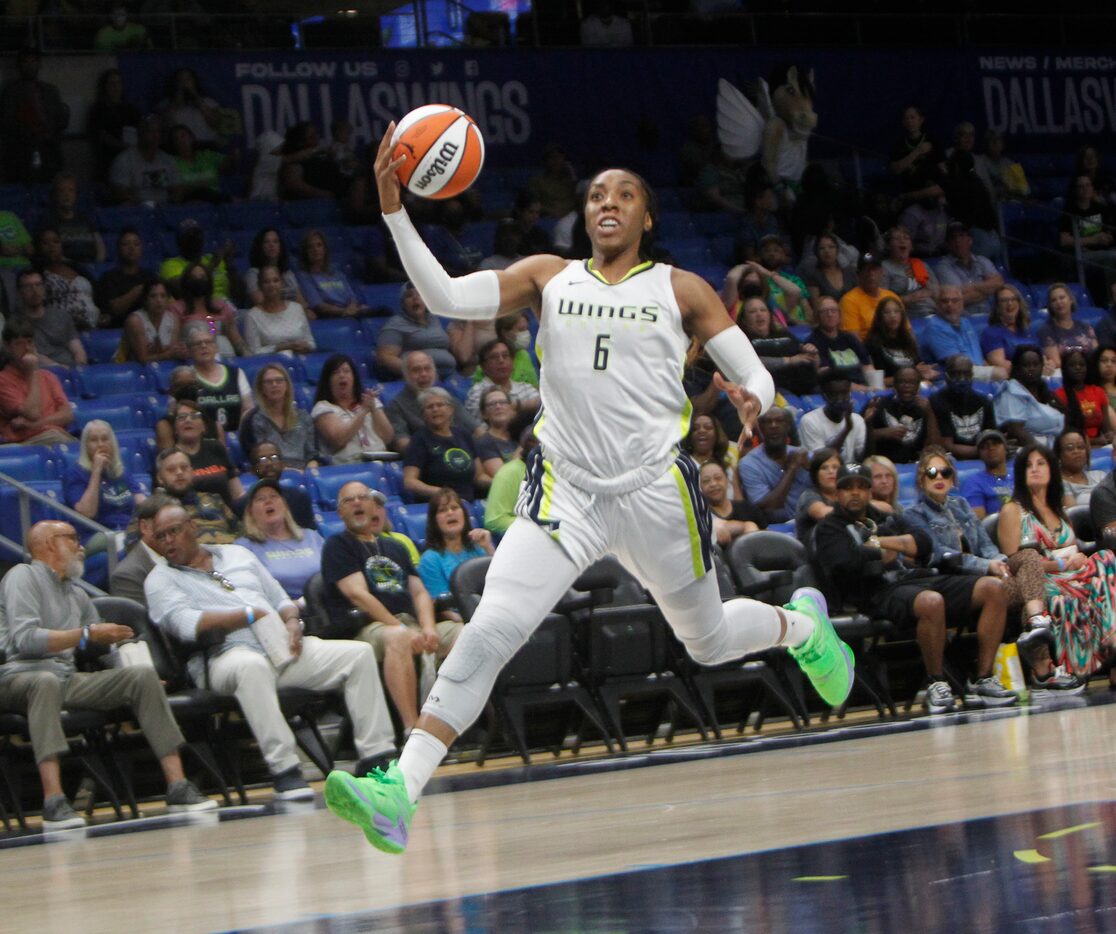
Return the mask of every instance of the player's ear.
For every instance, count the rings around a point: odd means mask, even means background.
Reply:
[[[653,224],[653,219],[650,212],[645,212],[643,223],[643,231],[648,232],[652,230]]]

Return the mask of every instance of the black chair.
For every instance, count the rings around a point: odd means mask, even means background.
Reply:
[[[819,587],[820,577],[808,559],[806,548],[796,539],[782,533],[758,532],[738,538],[729,550],[729,564],[736,578],[739,594],[780,606],[788,602],[794,591],[801,587]],[[868,695],[880,717],[897,714],[886,683],[886,672],[877,654],[880,641],[893,630],[889,622],[870,619],[863,614],[843,608],[830,607],[830,618],[839,636],[853,648],[858,660],[854,675],[854,686],[862,688]],[[801,673],[785,652],[768,653],[776,670],[794,692],[800,714],[808,722]],[[843,716],[847,703],[836,710],[837,717]]]
[[[1066,516],[1077,539],[1079,549],[1087,555],[1091,555],[1098,549],[1097,536],[1093,526],[1089,505],[1076,505],[1066,509]]]
[[[219,726],[236,707],[235,699],[204,689],[190,686],[185,671],[177,664],[163,633],[149,622],[146,609],[140,604],[126,598],[106,596],[93,598],[93,604],[102,619],[130,627],[139,641],[146,645],[160,679],[165,682],[169,706],[186,739],[185,747],[190,751],[221,793],[226,805],[232,804],[225,769],[233,770],[227,760],[223,770],[220,760],[224,747]],[[237,775],[236,786],[242,803],[248,800]]]
[[[614,749],[599,709],[591,694],[576,678],[577,668],[570,619],[551,612],[498,675],[488,705],[488,730],[481,744],[477,764],[483,765],[498,725],[502,720],[523,762],[530,763],[526,714],[528,709],[562,705],[576,709],[600,732],[610,752]],[[490,557],[469,559],[455,570],[451,579],[451,588],[456,606],[466,623],[471,619],[482,595]],[[560,752],[570,724],[564,721],[551,751],[557,756]]]
[[[676,711],[684,711],[697,726],[703,739],[708,736],[704,716],[685,680],[676,673],[685,664],[676,652],[669,628],[658,607],[649,601],[639,585],[614,557],[606,556],[589,567],[573,585],[574,592],[556,607],[556,611],[569,616],[579,626],[588,683],[622,750],[627,751],[627,742],[621,715],[621,701],[651,697],[657,702],[652,712],[647,742],[653,742],[665,713],[670,712],[670,738],[674,735]],[[625,590],[639,594],[638,602],[621,602],[616,595]]]
[[[999,512],[987,515],[981,520],[984,527],[994,545],[999,549],[998,531]]]

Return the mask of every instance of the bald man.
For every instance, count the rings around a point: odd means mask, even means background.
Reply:
[[[76,583],[84,571],[84,553],[74,528],[65,522],[43,521],[31,527],[27,542],[33,561],[13,567],[0,583],[0,647],[8,659],[0,668],[0,708],[26,714],[44,796],[43,829],[68,829],[84,826],[85,820],[73,810],[61,786],[59,757],[70,749],[61,727],[61,709],[77,707],[108,711],[127,706],[133,710],[151,747],[159,759],[167,782],[166,803],[171,812],[215,809],[218,803],[202,795],[185,777],[177,749],[185,741],[174,720],[154,667],[140,666],[84,673],[75,670],[75,650],[116,644],[135,637],[130,627],[101,621],[88,595]]]

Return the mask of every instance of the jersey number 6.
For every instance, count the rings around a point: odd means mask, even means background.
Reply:
[[[609,352],[606,342],[610,340],[610,334],[598,334],[596,341],[593,366],[594,370],[605,370],[608,364]]]

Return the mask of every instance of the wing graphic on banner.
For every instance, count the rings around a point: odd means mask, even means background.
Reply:
[[[756,81],[757,96],[766,115],[752,103],[744,93],[722,77],[718,82],[717,107],[718,138],[726,155],[733,160],[752,158],[762,149],[764,128],[771,110],[767,84],[762,78]]]

